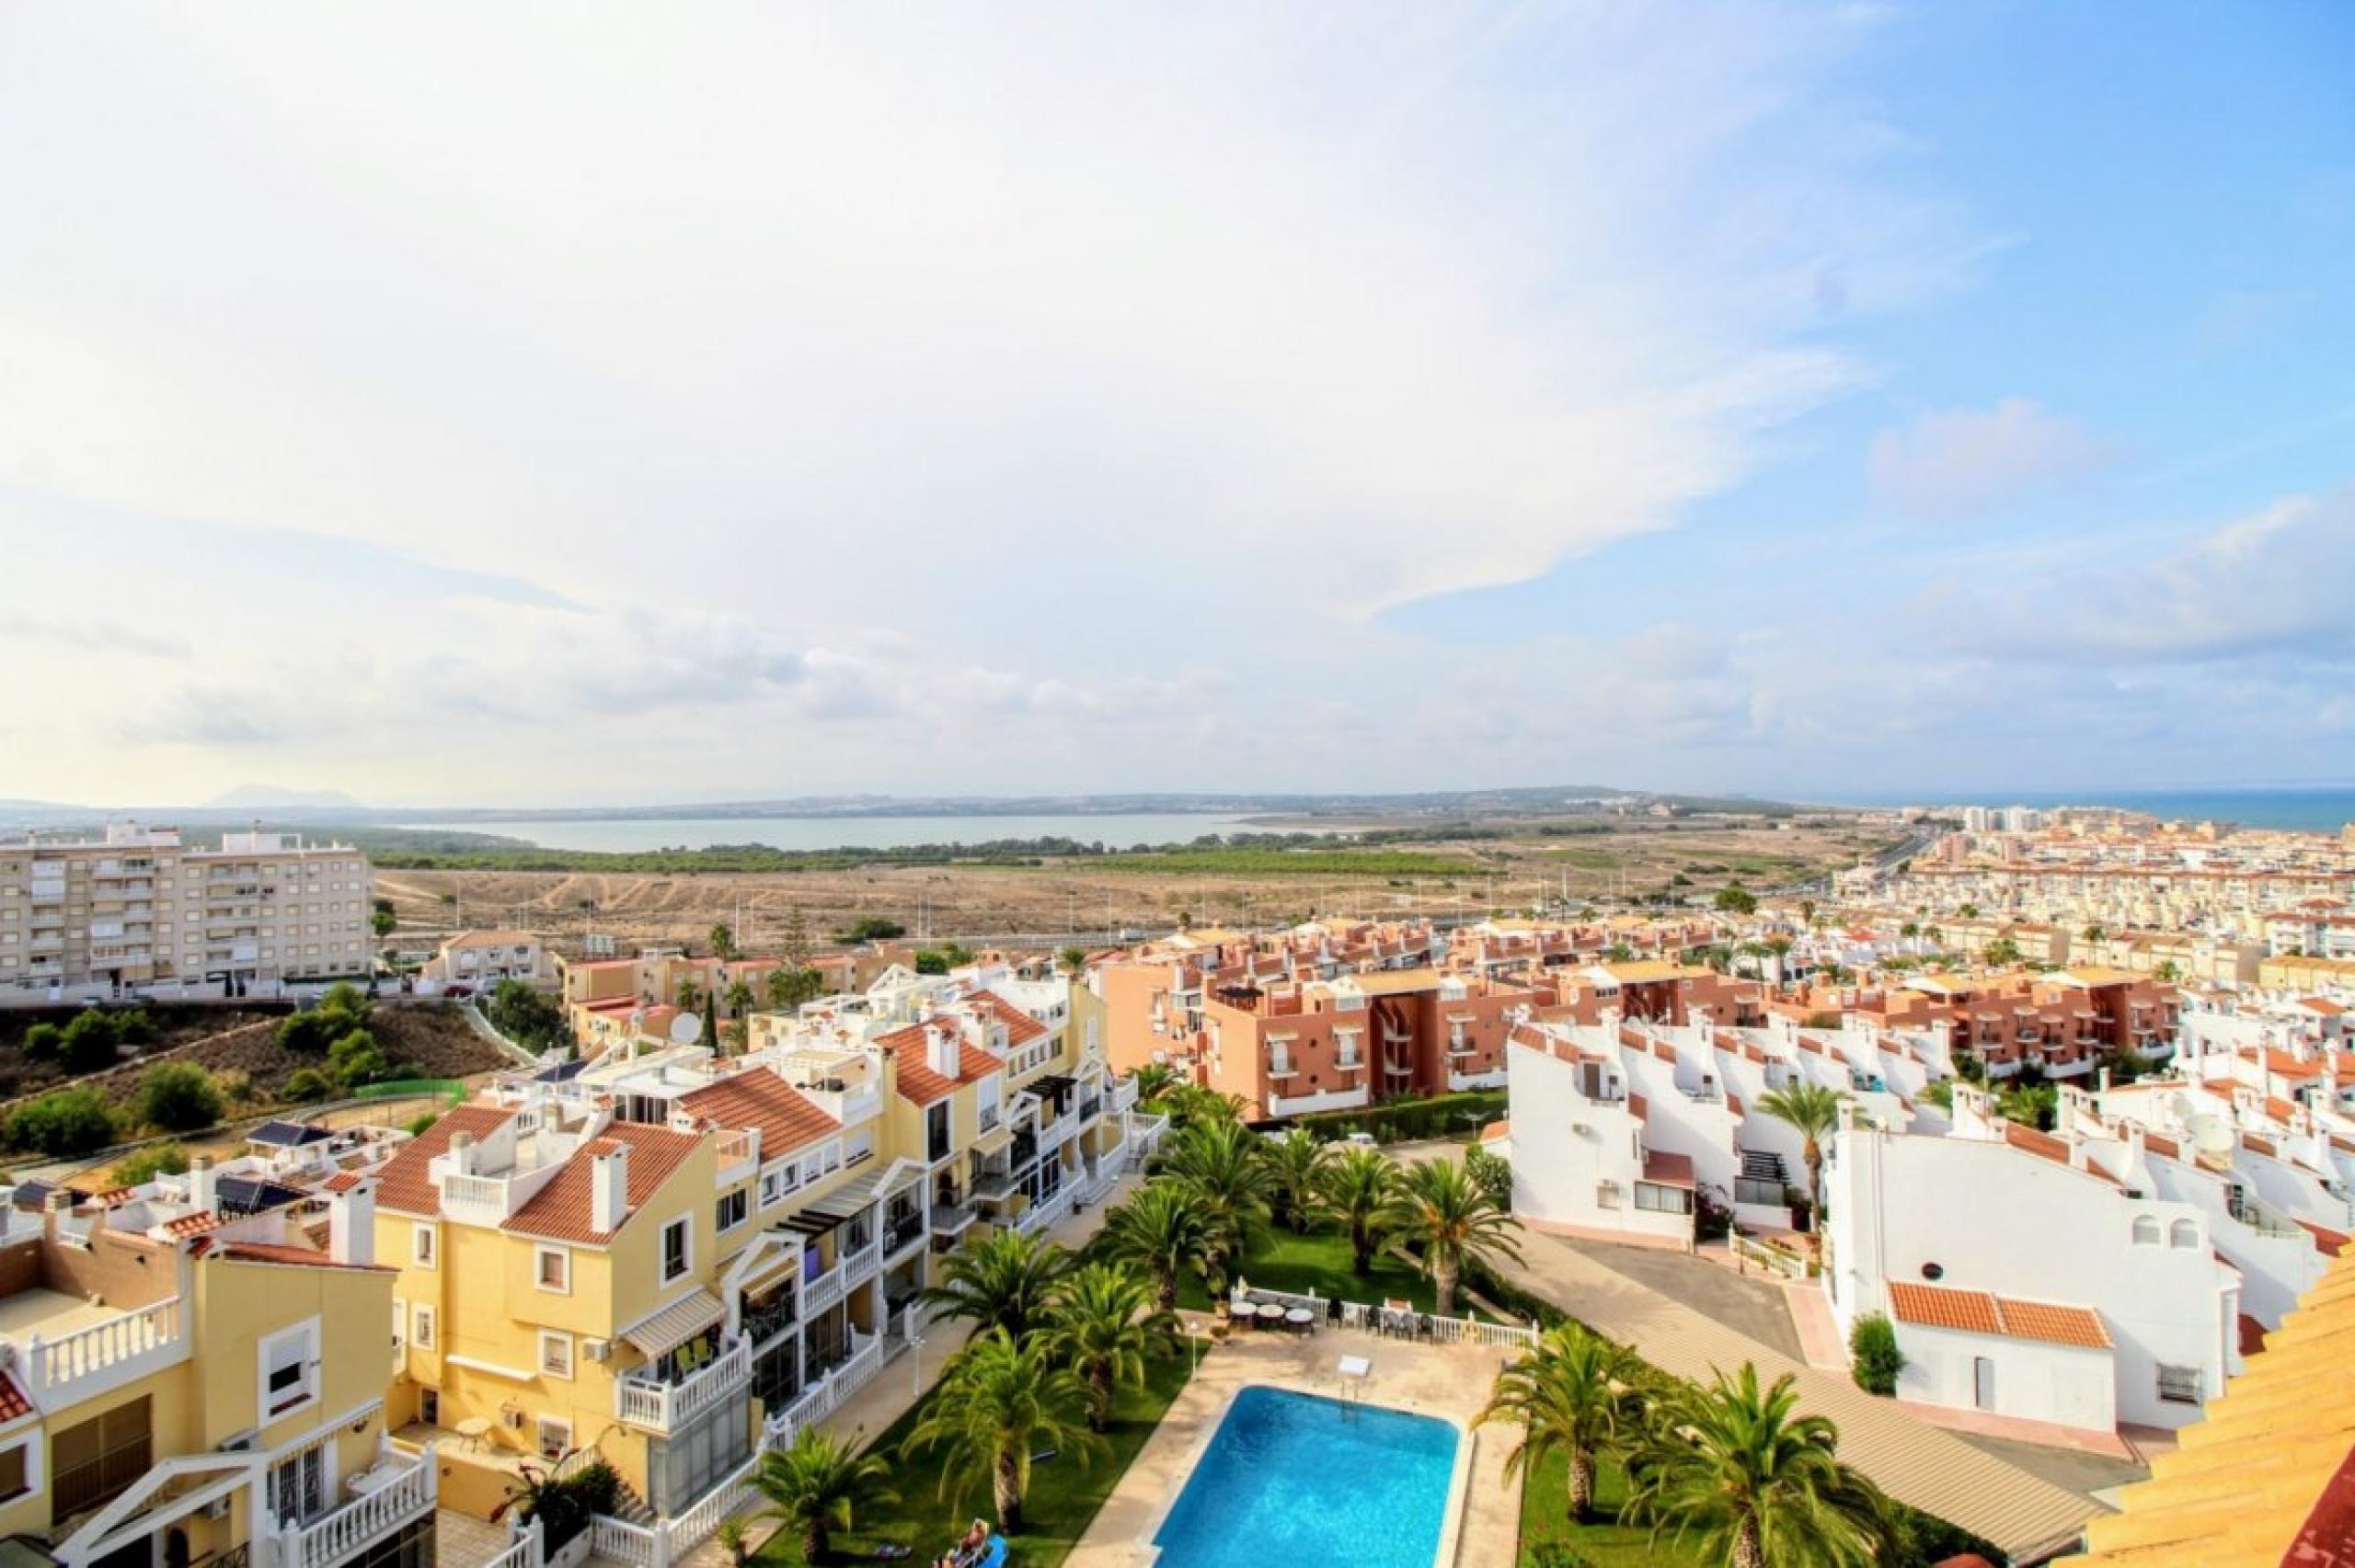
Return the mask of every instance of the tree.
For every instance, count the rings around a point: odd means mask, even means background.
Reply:
[[[43,1021],[30,1024],[20,1041],[20,1050],[27,1059],[37,1061],[49,1060],[63,1053],[63,1030],[55,1024]]]
[[[917,952],[914,956],[914,972],[920,975],[934,976],[947,975],[950,967],[948,959],[943,952],[932,949],[925,949]]]
[[[1295,1127],[1266,1147],[1265,1155],[1269,1175],[1268,1191],[1272,1218],[1296,1233],[1304,1233],[1309,1226],[1324,1169],[1333,1157],[1333,1149],[1303,1127]]]
[[[901,923],[886,919],[870,917],[857,921],[848,928],[835,933],[838,940],[847,944],[857,944],[900,938],[905,934],[905,927]]]
[[[1084,946],[1071,945],[1062,949],[1058,956],[1065,971],[1073,979],[1077,979],[1085,971],[1088,951]]]
[[[534,1052],[572,1046],[573,1036],[563,1009],[557,1001],[523,979],[508,978],[498,982],[485,1006],[485,1016],[500,1034]]]
[[[675,987],[675,1005],[683,1011],[692,1013],[697,1011],[704,999],[704,990],[694,978],[682,978]]]
[[[1887,1397],[1895,1394],[1898,1379],[1906,1362],[1899,1347],[1891,1322],[1881,1312],[1860,1313],[1852,1327],[1849,1342],[1852,1356],[1852,1374],[1856,1386],[1868,1393]]]
[[[1224,1295],[1234,1265],[1267,1217],[1272,1178],[1258,1136],[1235,1120],[1213,1119],[1197,1122],[1173,1138],[1163,1168],[1202,1215],[1210,1237],[1203,1265],[1214,1297]]]
[[[725,922],[718,922],[711,927],[708,938],[713,956],[724,963],[731,961],[739,956],[732,926]]]
[[[956,941],[950,941],[943,946],[942,955],[951,968],[960,967],[972,964],[977,956],[974,951]]]
[[[1626,1350],[1571,1319],[1548,1331],[1529,1356],[1507,1366],[1498,1377],[1489,1401],[1472,1423],[1476,1426],[1496,1420],[1511,1420],[1522,1427],[1523,1440],[1507,1456],[1505,1475],[1530,1474],[1548,1457],[1557,1453],[1566,1459],[1568,1511],[1581,1524],[1591,1516],[1597,1462],[1618,1446],[1622,1423],[1634,1413],[1638,1363]]]
[[[1501,1206],[1511,1207],[1512,1173],[1510,1161],[1477,1142],[1465,1147],[1464,1158],[1467,1172],[1477,1185]]]
[[[1868,1568],[1878,1561],[1889,1534],[1890,1505],[1872,1483],[1836,1458],[1836,1427],[1820,1416],[1796,1414],[1796,1377],[1787,1373],[1762,1391],[1755,1366],[1745,1364],[1735,1376],[1717,1371],[1707,1388],[1680,1388],[1659,1402],[1646,1440],[1631,1463],[1629,1511],[1652,1525],[1653,1536],[1698,1537],[1706,1559],[1740,1568]]]
[[[1399,1206],[1399,1233],[1404,1240],[1420,1246],[1423,1270],[1434,1282],[1435,1304],[1440,1316],[1452,1315],[1460,1273],[1465,1264],[1501,1256],[1520,1261],[1516,1233],[1521,1228],[1509,1210],[1477,1185],[1461,1163],[1436,1161],[1413,1166],[1404,1179]]]
[[[167,1062],[148,1069],[142,1080],[139,1101],[141,1119],[163,1131],[182,1132],[211,1127],[221,1119],[224,1100],[210,1073],[201,1067],[187,1062]]]
[[[287,1100],[298,1103],[311,1103],[327,1098],[334,1086],[326,1075],[315,1069],[304,1068],[296,1070],[286,1079],[281,1092]]]
[[[113,1167],[109,1179],[115,1186],[132,1188],[141,1186],[163,1174],[182,1174],[190,1168],[190,1157],[186,1148],[177,1141],[149,1146],[127,1157]]]
[[[1816,901],[1811,898],[1801,898],[1799,905],[1799,909],[1803,923],[1810,927],[1815,925],[1818,908]]]
[[[1958,912],[1960,917],[1969,920],[1978,919],[1980,912],[1979,907],[1975,903],[1966,902],[1959,906]]]
[[[1180,1082],[1176,1070],[1163,1063],[1147,1063],[1136,1068],[1130,1076],[1136,1085],[1140,1102],[1151,1102],[1158,1099]]]
[[[1020,1534],[1033,1455],[1054,1449],[1086,1466],[1104,1447],[1086,1424],[1091,1402],[1088,1386],[1074,1371],[1051,1364],[1052,1346],[1045,1334],[1022,1341],[1002,1327],[973,1341],[949,1363],[908,1439],[909,1449],[947,1449],[941,1487],[946,1496],[951,1479],[986,1472],[990,1480],[996,1516],[1006,1534]]]
[[[1321,1195],[1325,1210],[1344,1226],[1350,1238],[1353,1272],[1361,1276],[1369,1272],[1375,1249],[1396,1224],[1400,1178],[1396,1163],[1379,1150],[1359,1146],[1345,1149],[1326,1171]]]
[[[60,1062],[67,1072],[79,1077],[115,1066],[120,1060],[122,1039],[118,1015],[95,1008],[75,1014],[60,1034]]]
[[[397,916],[392,899],[379,897],[373,899],[371,921],[373,933],[379,939],[388,936],[397,928]]]
[[[852,1528],[860,1512],[898,1502],[898,1495],[887,1484],[891,1467],[881,1455],[857,1453],[857,1437],[838,1438],[816,1425],[803,1426],[787,1447],[764,1453],[752,1484],[768,1504],[762,1514],[798,1534],[805,1562],[821,1564],[831,1552],[831,1531]]]
[[[1841,1104],[1847,1097],[1824,1085],[1796,1079],[1758,1097],[1758,1107],[1791,1127],[1802,1138],[1802,1159],[1807,1171],[1809,1193],[1821,1213],[1824,1207],[1821,1177],[1821,1142],[1839,1124]]]
[[[1988,943],[1982,953],[1982,959],[1991,966],[2006,967],[2016,965],[2022,961],[2022,952],[2015,940],[2008,936],[2001,936]]]
[[[86,1154],[108,1146],[116,1137],[112,1115],[104,1098],[94,1088],[80,1086],[51,1093],[20,1106],[10,1115],[0,1136],[11,1149],[34,1150],[58,1158]]]
[[[1714,905],[1719,910],[1745,916],[1755,912],[1758,899],[1736,880],[1721,889],[1715,895]]]
[[[1610,963],[1631,963],[1635,957],[1635,951],[1631,944],[1624,941],[1615,941],[1603,949],[1603,959]]]
[[[328,1047],[327,1071],[337,1082],[347,1086],[356,1086],[389,1077],[392,1070],[373,1034],[369,1030],[354,1028]]]
[[[1034,1235],[1007,1230],[950,1253],[945,1261],[941,1282],[920,1292],[923,1299],[937,1308],[940,1315],[969,1320],[973,1325],[970,1338],[1001,1329],[1020,1338],[1043,1322],[1058,1286],[1075,1262],[1066,1248]]]
[[[741,1021],[752,1010],[757,999],[752,986],[743,979],[740,979],[730,983],[726,993],[726,1003],[730,1015]]]
[[[1173,1312],[1157,1305],[1153,1283],[1125,1266],[1099,1262],[1083,1266],[1065,1278],[1057,1289],[1048,1314],[1047,1331],[1061,1362],[1086,1381],[1092,1393],[1087,1424],[1099,1434],[1109,1427],[1116,1389],[1121,1382],[1143,1386],[1149,1356],[1175,1348],[1178,1320]]]
[[[2097,943],[2105,940],[2105,930],[2099,923],[2088,923],[2080,933],[2081,939],[2088,943]]]
[[[1179,1184],[1165,1178],[1150,1182],[1127,1201],[1107,1213],[1098,1245],[1105,1255],[1121,1260],[1143,1271],[1154,1283],[1158,1306],[1165,1310],[1175,1309],[1181,1275],[1201,1271],[1212,1242],[1208,1224]]]
[[[2163,960],[2154,968],[2154,979],[2163,983],[2174,983],[2180,979],[2181,972],[2179,967],[2172,960]]]

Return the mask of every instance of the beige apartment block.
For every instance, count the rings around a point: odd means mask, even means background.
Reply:
[[[147,991],[164,997],[274,992],[281,984],[364,975],[370,970],[371,867],[362,853],[347,845],[309,843],[297,834],[255,831],[224,833],[217,849],[190,848],[177,829],[110,824],[102,838],[72,841],[34,837],[0,841],[0,1004],[31,1004]]]

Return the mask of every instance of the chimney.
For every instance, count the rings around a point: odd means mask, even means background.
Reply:
[[[960,1075],[961,1051],[956,1030],[945,1024],[935,1022],[926,1024],[927,1063],[933,1071],[944,1077],[954,1079]]]
[[[627,1216],[627,1145],[608,1140],[592,1157],[591,1229],[601,1234],[618,1230]]]
[[[329,1218],[329,1256],[337,1263],[366,1265],[373,1263],[374,1197],[372,1185],[362,1181],[345,1190],[328,1194]]]
[[[465,1175],[474,1175],[474,1138],[471,1133],[462,1130],[454,1133],[448,1146],[448,1169],[451,1173]]]
[[[211,1155],[200,1153],[190,1159],[188,1185],[189,1201],[194,1207],[207,1213],[213,1211],[217,1196],[214,1160]]]

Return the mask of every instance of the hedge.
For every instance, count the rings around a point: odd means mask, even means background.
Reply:
[[[1483,1090],[1419,1098],[1404,1098],[1381,1102],[1365,1110],[1317,1112],[1267,1125],[1281,1127],[1301,1126],[1323,1140],[1334,1141],[1356,1132],[1368,1132],[1379,1144],[1462,1136],[1471,1124],[1467,1117],[1476,1115],[1483,1123],[1505,1113],[1508,1100],[1504,1090]]]

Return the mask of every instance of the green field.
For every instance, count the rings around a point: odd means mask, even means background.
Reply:
[[[1068,1455],[1034,1463],[1029,1492],[1025,1499],[1026,1531],[1009,1538],[1009,1561],[1020,1568],[1054,1568],[1063,1562],[1188,1379],[1191,1363],[1183,1356],[1151,1364],[1145,1387],[1119,1391],[1106,1454],[1085,1468]],[[899,1504],[833,1536],[833,1563],[873,1562],[884,1545],[910,1547],[916,1565],[928,1562],[957,1538],[973,1517],[992,1514],[989,1482],[982,1476],[968,1482],[960,1497],[954,1485],[943,1495],[941,1459],[933,1453],[901,1454],[901,1446],[925,1407],[921,1403],[899,1418],[871,1447],[892,1462],[891,1486],[899,1494]],[[753,1560],[761,1564],[810,1568],[798,1541],[780,1531]]]
[[[1096,857],[1088,862],[1091,870],[1175,875],[1211,875],[1244,876],[1292,876],[1328,877],[1350,876],[1387,877],[1476,876],[1486,869],[1476,862],[1461,857],[1408,850],[1361,849],[1286,850],[1243,847],[1148,852]]]
[[[1251,1246],[1239,1271],[1251,1287],[1376,1304],[1389,1299],[1407,1299],[1420,1310],[1433,1310],[1432,1285],[1411,1264],[1394,1253],[1377,1253],[1366,1276],[1353,1275],[1347,1234],[1335,1230],[1317,1230],[1302,1236],[1282,1229],[1269,1229]],[[1205,1310],[1212,1304],[1200,1278],[1190,1276],[1180,1284],[1179,1305],[1191,1310]]]

